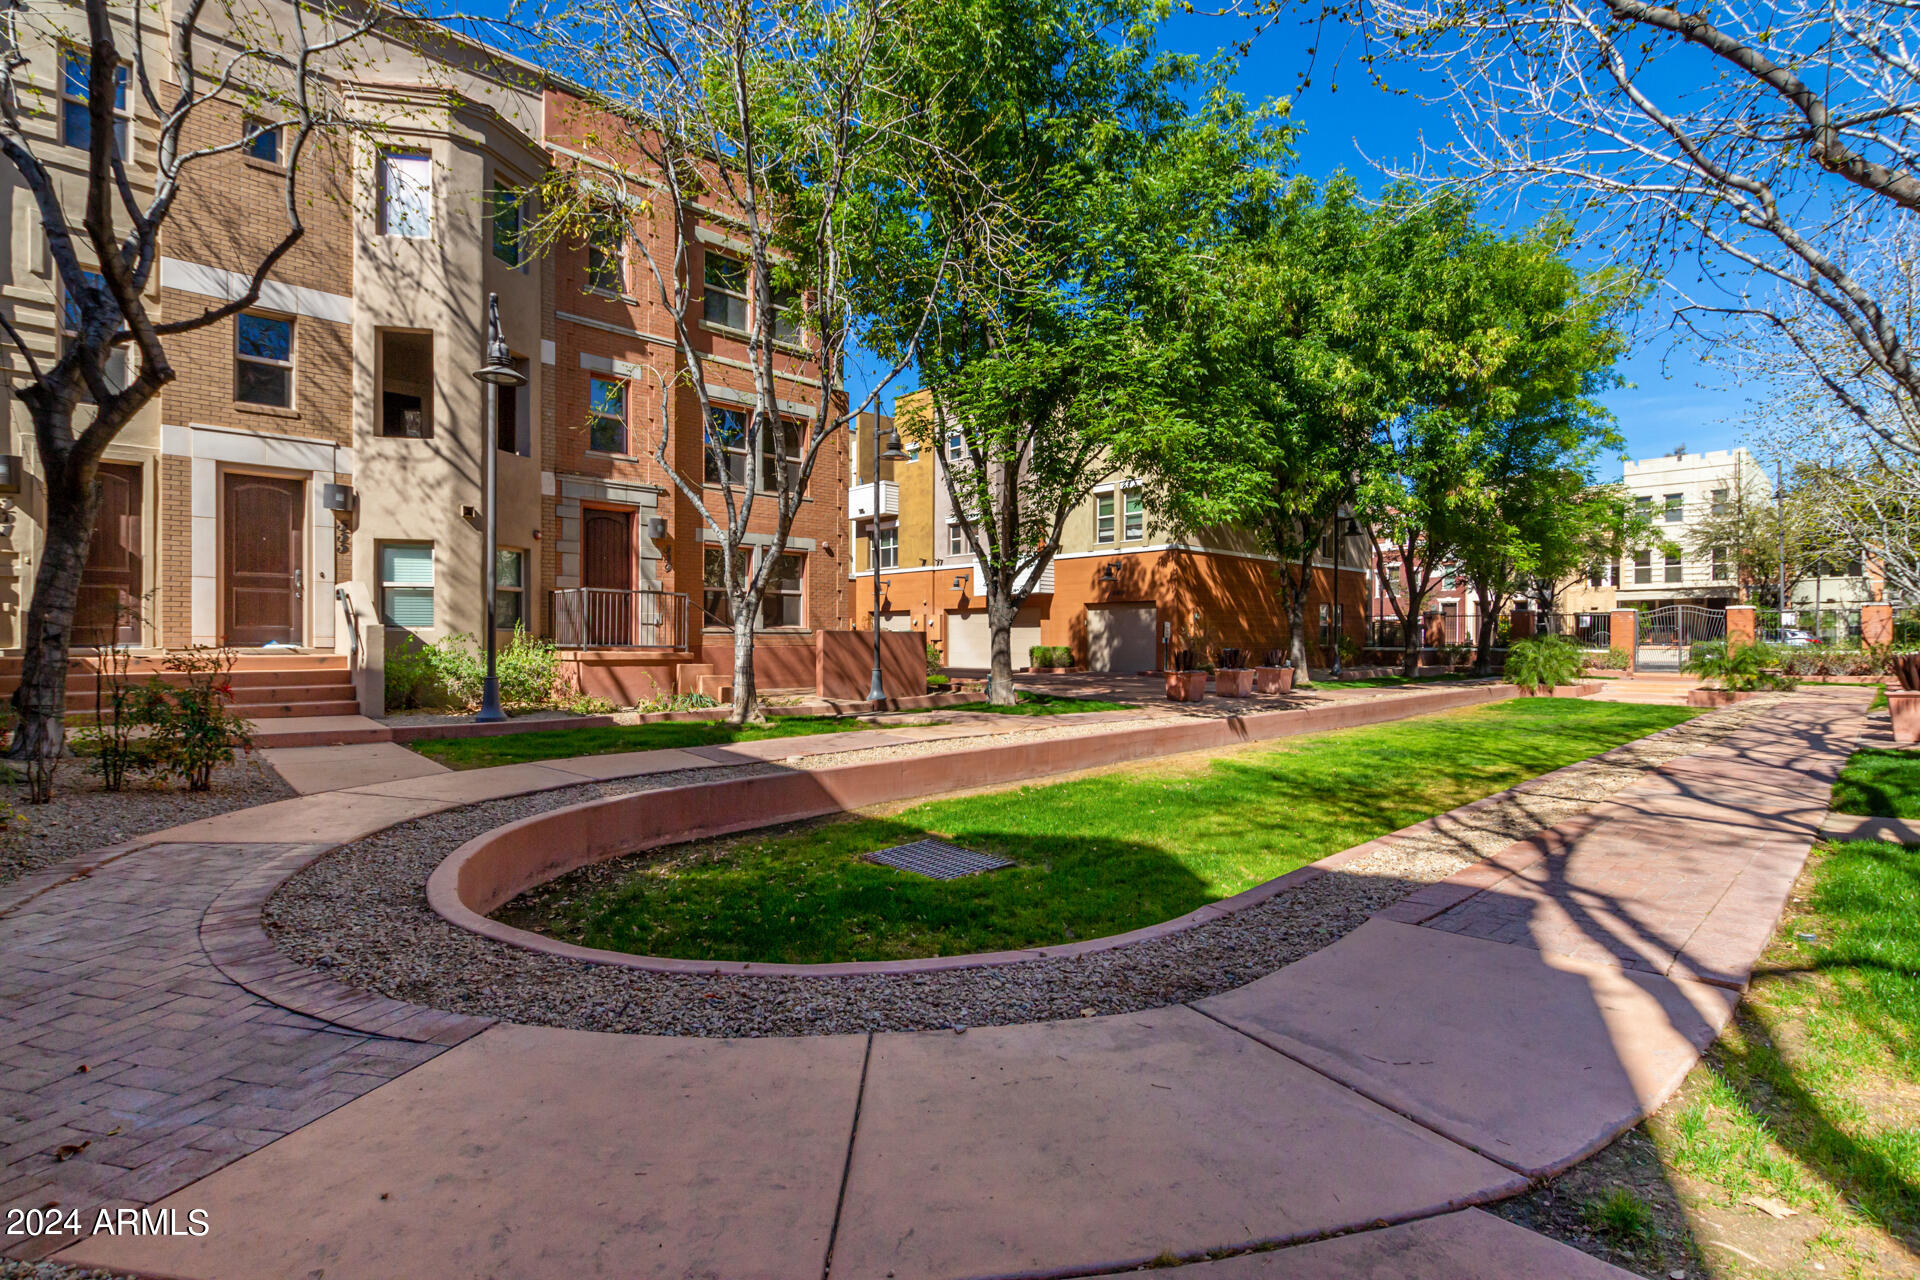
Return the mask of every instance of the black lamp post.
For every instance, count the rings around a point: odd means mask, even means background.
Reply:
[[[498,388],[523,386],[529,379],[514,366],[500,327],[497,293],[489,293],[486,363],[472,374],[485,387],[484,436],[482,443],[483,467],[484,535],[483,564],[485,676],[483,682],[482,705],[475,717],[476,722],[499,722],[506,718],[500,704],[497,669],[496,604],[497,576],[497,504]]]
[[[1338,680],[1342,678],[1343,670],[1341,643],[1343,636],[1343,619],[1340,593],[1343,549],[1346,540],[1357,535],[1359,531],[1357,521],[1350,517],[1342,524],[1336,510],[1334,521],[1334,565],[1331,612],[1333,621],[1333,653],[1331,673],[1333,679]]]
[[[880,629],[880,616],[882,588],[878,560],[878,533],[881,499],[880,463],[906,460],[908,456],[902,447],[896,430],[889,428],[885,434],[884,447],[877,413],[874,419],[874,438],[875,454],[872,485],[873,498],[869,534],[869,559],[874,581],[872,617],[873,660],[869,701],[876,704],[884,702]]]

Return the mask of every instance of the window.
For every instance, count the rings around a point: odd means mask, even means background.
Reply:
[[[729,257],[710,249],[704,255],[703,277],[704,283],[704,320],[709,325],[744,331],[748,326],[747,303],[747,266],[744,261]]]
[[[61,79],[60,104],[63,140],[66,145],[81,150],[90,150],[92,121],[89,113],[90,91],[90,54],[85,50],[69,48],[61,52]],[[123,159],[130,156],[127,109],[128,66],[121,64],[114,68],[114,136],[118,152]]]
[[[719,484],[726,480],[736,484],[744,482],[746,457],[747,417],[743,410],[717,407],[711,410],[709,426],[709,448],[706,459],[706,483]],[[717,442],[725,457],[725,472],[713,456],[711,446]]]
[[[1664,582],[1669,583],[1678,583],[1682,581],[1682,561],[1680,556],[1676,554],[1667,554],[1664,559]]]
[[[531,456],[530,381],[523,381],[518,386],[496,385],[491,388],[497,407],[496,430],[496,446],[499,451],[524,456]],[[523,357],[510,357],[510,364],[526,379],[530,373],[529,361]]]
[[[434,582],[433,543],[384,543],[379,546],[380,594],[380,616],[384,625],[416,629],[433,627],[434,623]]]
[[[785,552],[769,573],[762,604],[761,626],[765,628],[798,627],[803,625],[802,614],[804,571],[805,558],[801,553]]]
[[[967,456],[965,443],[962,434],[956,431],[947,437],[946,448],[946,458],[951,463],[958,463],[966,461]]]
[[[242,139],[242,152],[247,157],[276,167],[280,165],[280,129],[257,117],[248,116],[243,118]]]
[[[1635,553],[1634,566],[1634,581],[1636,585],[1652,584],[1651,551],[1644,550]]]
[[[432,234],[432,162],[429,154],[422,152],[386,150],[381,153],[379,228],[382,235],[425,239]]]
[[[381,436],[426,439],[433,436],[433,336],[429,333],[384,330],[379,333],[379,361],[381,420]]]
[[[500,630],[510,630],[525,623],[524,604],[524,553],[519,549],[497,548],[496,553],[495,580],[495,627]]]
[[[1095,542],[1103,544],[1115,542],[1115,499],[1112,492],[1095,495]]]
[[[1124,519],[1122,536],[1124,540],[1138,540],[1144,537],[1144,497],[1139,491],[1127,491],[1123,497],[1123,515]]]
[[[1644,512],[1651,512],[1652,500],[1651,496],[1640,496],[1635,499],[1636,508]]]
[[[1605,567],[1597,564],[1589,567],[1587,575],[1587,580],[1590,588],[1597,589],[1605,585]]]
[[[1683,495],[1678,493],[1664,494],[1664,502],[1663,517],[1665,522],[1681,522],[1683,518]]]
[[[705,625],[713,627],[732,627],[731,601],[727,593],[724,575],[723,548],[707,546],[704,557],[704,603]],[[738,577],[745,577],[748,565],[748,553],[744,547],[736,551],[735,572]]]
[[[627,280],[625,254],[626,237],[624,225],[617,220],[608,217],[596,230],[589,240],[587,248],[588,255],[587,276],[589,290],[614,295],[625,294]]]
[[[1729,490],[1724,487],[1711,491],[1710,500],[1710,508],[1712,516],[1721,517],[1729,514]]]
[[[522,262],[522,226],[525,195],[519,188],[505,184],[495,184],[491,200],[491,244],[494,257],[506,265],[518,267]]]
[[[1711,551],[1711,576],[1714,581],[1727,581],[1730,577],[1730,569],[1726,547],[1714,547]]]
[[[287,408],[293,403],[293,322],[289,319],[248,312],[236,318],[236,400],[249,404]]]
[[[963,527],[958,521],[950,521],[947,527],[947,555],[952,556],[970,555],[972,550]]]
[[[592,377],[590,381],[589,425],[589,449],[596,452],[620,454],[627,450],[626,382],[615,379]]]
[[[789,288],[776,288],[772,294],[774,313],[772,329],[774,340],[791,345],[800,345],[803,340],[801,318],[803,313],[798,292]]]
[[[117,391],[127,386],[128,349],[124,345],[112,349],[106,360],[102,375],[111,390]],[[62,309],[62,331],[63,347],[70,345],[79,338],[82,316],[81,305],[70,295],[64,295]],[[92,272],[82,272],[89,285],[105,296],[105,282],[99,274]],[[81,401],[89,403],[93,400],[91,392],[82,382],[80,394]]]
[[[791,419],[781,419],[778,435],[784,447],[790,481],[797,482],[800,459],[800,425]],[[777,488],[778,474],[775,465],[774,449],[775,433],[767,430],[762,436],[759,484],[761,491],[772,492]]]
[[[877,552],[877,566],[882,569],[893,569],[898,567],[899,531],[897,526],[885,526],[878,529],[875,538],[875,548]]]

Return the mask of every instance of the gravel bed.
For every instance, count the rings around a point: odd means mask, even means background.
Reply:
[[[103,791],[89,761],[67,759],[57,769],[52,801],[41,806],[26,804],[24,784],[9,785],[0,795],[14,816],[0,828],[0,885],[68,858],[168,827],[293,796],[295,792],[256,756],[215,767],[209,792],[187,792],[179,782],[133,781],[120,793]]]
[[[1778,699],[1757,699],[1698,717],[1659,737],[1630,744],[1563,772],[1539,790],[1474,810],[1455,810],[1435,833],[1410,838],[1254,908],[1157,940],[1086,956],[923,974],[830,978],[660,974],[549,957],[494,942],[444,923],[426,904],[423,885],[433,868],[463,841],[512,820],[591,799],[717,778],[714,769],[664,774],[486,802],[408,823],[342,848],[295,877],[270,899],[262,915],[267,930],[285,953],[354,987],[441,1009],[543,1025],[617,1032],[732,1037],[778,1036],[966,1027],[1126,1012],[1206,997],[1250,982],[1332,943],[1387,905],[1526,835],[1585,810],[1666,760],[1700,750],[1762,715]],[[748,765],[728,775],[772,771],[776,766]],[[617,865],[573,874],[617,874]],[[843,762],[858,752],[808,762]]]
[[[132,1275],[51,1262],[31,1262],[0,1260],[0,1280],[141,1280]]]

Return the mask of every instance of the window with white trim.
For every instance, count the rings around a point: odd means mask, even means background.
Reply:
[[[434,624],[434,545],[430,543],[391,543],[379,543],[378,557],[380,578],[380,615],[383,625],[413,629],[431,628]]]
[[[1651,550],[1643,550],[1635,553],[1634,562],[1634,579],[1635,585],[1647,585],[1652,583]]]
[[[1144,537],[1144,496],[1139,490],[1129,490],[1123,493],[1122,504],[1123,526],[1122,539],[1130,541],[1139,540]]]
[[[1731,573],[1727,547],[1713,547],[1711,551],[1711,576],[1714,581],[1726,581],[1730,579]]]
[[[499,630],[511,630],[526,623],[524,608],[525,583],[524,578],[525,553],[519,548],[497,548],[495,574],[495,627]]]
[[[588,291],[617,296],[625,294],[627,286],[627,240],[625,224],[609,215],[601,220],[587,242],[587,283]]]
[[[410,238],[428,238],[432,235],[433,189],[432,158],[427,152],[383,148],[380,157],[379,233],[383,235]]]
[[[777,435],[784,449],[790,483],[797,483],[801,457],[800,445],[801,427],[795,420],[782,418]],[[769,430],[762,433],[759,484],[761,491],[772,492],[777,488],[778,474],[775,464],[774,451],[776,432]]]
[[[1682,581],[1682,560],[1680,555],[1670,553],[1664,557],[1664,582],[1669,583],[1678,583]]]
[[[595,376],[590,378],[589,415],[589,449],[595,452],[621,454],[627,453],[627,383],[622,380]]]
[[[709,248],[703,253],[703,316],[708,325],[742,331],[748,329],[747,262]]]
[[[803,341],[802,320],[803,312],[799,292],[793,289],[776,287],[771,293],[774,310],[772,330],[775,341],[789,345],[799,346]]]
[[[730,628],[732,624],[731,599],[727,592],[724,573],[725,561],[723,548],[710,546],[704,549],[703,596],[704,625],[708,627]],[[748,548],[736,548],[735,563],[736,578],[743,578],[748,571],[750,560]]]
[[[769,629],[801,627],[804,623],[803,604],[805,568],[805,554],[790,551],[783,553],[769,572],[762,601],[761,627]]]
[[[294,326],[291,318],[244,311],[236,319],[236,368],[235,399],[243,403],[272,407],[292,408],[294,392]]]
[[[706,483],[718,485],[726,481],[736,484],[743,483],[746,469],[748,416],[744,409],[715,406],[710,412],[705,467]],[[724,473],[711,451],[717,442],[725,461]]]
[[[947,528],[947,555],[952,556],[962,556],[971,554],[972,550],[963,525],[957,521],[949,521]]]
[[[879,569],[893,569],[898,567],[899,537],[899,528],[893,525],[879,527],[875,534],[874,545],[877,554],[876,561]]]
[[[1095,495],[1095,543],[1108,544],[1115,542],[1115,497],[1111,491]]]
[[[963,462],[967,460],[967,453],[964,439],[962,433],[955,431],[947,439],[945,449],[946,458],[951,463]]]
[[[61,50],[60,106],[62,141],[66,146],[85,151],[91,148],[92,122],[90,111],[90,53],[84,49],[69,47]],[[129,139],[130,124],[127,110],[128,66],[122,62],[114,68],[113,130],[118,153],[124,160],[130,158]]]
[[[280,150],[281,132],[280,128],[258,117],[244,116],[242,130],[242,153],[249,158],[278,168],[282,163]]]
[[[110,390],[115,391],[123,389],[128,384],[129,348],[125,345],[113,347],[105,362],[102,375]],[[62,307],[62,345],[63,349],[78,339],[82,316],[81,305],[63,290]],[[105,293],[104,278],[97,273],[82,271],[83,275],[92,287]],[[83,403],[91,403],[93,399],[91,391],[82,380],[80,387],[80,398]]]
[[[1678,493],[1664,494],[1663,505],[1663,520],[1670,523],[1683,521],[1684,517],[1683,506],[1683,494]]]

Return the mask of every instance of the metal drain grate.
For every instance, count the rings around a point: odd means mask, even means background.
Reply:
[[[924,840],[882,850],[864,855],[865,860],[940,880],[950,880],[1014,865],[1009,859],[979,852],[938,841]]]

